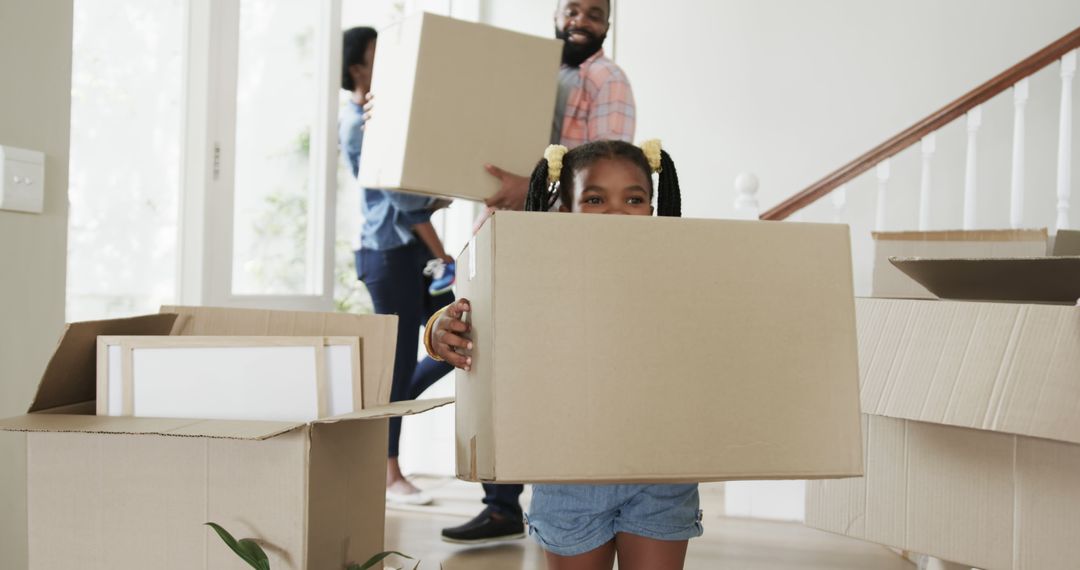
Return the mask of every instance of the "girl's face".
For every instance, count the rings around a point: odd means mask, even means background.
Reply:
[[[621,159],[601,159],[586,167],[575,172],[573,178],[573,202],[569,207],[564,204],[559,209],[564,212],[652,216],[653,212],[651,204],[651,179],[638,167],[629,161]]]

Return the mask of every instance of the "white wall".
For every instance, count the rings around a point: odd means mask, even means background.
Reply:
[[[721,217],[732,213],[733,180],[740,171],[756,172],[761,181],[760,205],[770,207],[1080,25],[1080,3],[1070,0],[908,0],[901,2],[842,0],[727,0],[723,2],[669,0],[661,4],[621,0],[617,16],[618,58],[633,82],[639,112],[638,137],[663,137],[679,167],[686,216]],[[1059,83],[1056,65],[1033,78],[1028,110],[1027,226],[1052,225]],[[985,106],[981,142],[979,222],[981,227],[1007,227],[1012,115],[1011,92]],[[932,227],[957,228],[961,221],[965,127],[961,119],[938,134]],[[916,229],[919,176],[918,146],[894,159],[886,228]],[[859,292],[867,292],[868,235],[875,209],[875,181],[872,171],[849,186],[848,200],[858,242]],[[828,201],[808,211],[805,219],[831,221]]]
[[[41,216],[0,211],[0,309],[0,418],[26,412],[44,365],[61,332],[64,316],[70,91],[71,83],[72,0],[33,2],[22,0],[0,0],[0,76],[4,87],[0,91],[0,144],[43,151],[46,155],[45,211]],[[0,568],[16,570],[26,566],[25,436],[0,433]]]

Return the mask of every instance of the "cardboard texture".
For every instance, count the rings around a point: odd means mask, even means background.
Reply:
[[[999,230],[904,232],[873,232],[874,246],[874,258],[871,291],[873,297],[914,298],[935,298],[934,294],[902,272],[889,262],[890,257],[950,258],[964,257],[971,258],[1027,257],[1043,256],[1047,254],[1048,233],[1046,229],[1030,230]]]
[[[1074,567],[1080,556],[1075,530],[1080,527],[1080,489],[1074,484],[1080,473],[1080,420],[1075,412],[1080,396],[1080,308],[1034,304],[878,299],[857,299],[862,408],[865,414],[866,476],[859,480],[810,482],[807,494],[807,525],[988,570],[1025,570]]]
[[[933,294],[944,299],[1032,302],[1075,304],[1080,297],[1080,257],[1038,257],[1034,258],[954,259],[891,258],[890,262]]]
[[[274,569],[309,570],[343,567],[349,561],[362,561],[383,549],[384,495],[388,417],[417,413],[449,403],[451,399],[388,403],[379,396],[382,378],[390,379],[393,363],[396,317],[177,307],[174,313],[69,325],[47,368],[30,414],[0,421],[0,430],[28,432],[28,470],[29,566],[32,570],[71,567],[90,569],[242,569],[247,567],[202,523],[216,521],[240,537],[255,537],[265,546]],[[94,416],[95,348],[97,335],[167,334],[170,330],[179,334],[345,336],[360,338],[364,375],[364,410],[313,422],[275,422]]]
[[[498,212],[484,225],[458,260],[458,295],[471,300],[474,349],[472,372],[457,372],[457,474],[463,479],[504,482],[641,482],[840,477],[861,475],[856,342],[848,233],[844,226],[539,213]]]
[[[562,42],[422,12],[380,32],[371,90],[377,97],[375,117],[365,127],[365,144],[358,168],[361,186],[483,201],[498,191],[498,180],[484,171],[483,164],[492,164],[524,176],[534,168],[550,139]]]

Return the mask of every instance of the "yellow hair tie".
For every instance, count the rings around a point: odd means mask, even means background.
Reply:
[[[655,173],[660,172],[661,168],[661,141],[658,139],[652,139],[641,142],[639,146],[643,152],[650,166],[651,170]]]
[[[548,183],[551,184],[559,180],[561,176],[563,157],[568,151],[567,147],[560,145],[549,145],[544,152],[544,157],[548,163]]]

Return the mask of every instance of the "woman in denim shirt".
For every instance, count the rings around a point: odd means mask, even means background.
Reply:
[[[371,296],[376,314],[397,314],[399,320],[396,354],[391,395],[391,401],[415,399],[426,389],[452,369],[448,364],[426,357],[417,363],[418,331],[435,310],[454,300],[451,292],[432,298],[424,270],[432,254],[414,231],[414,226],[429,222],[434,209],[445,206],[445,202],[431,198],[377,189],[363,189],[362,209],[364,220],[360,237],[360,249],[355,252],[357,274]],[[357,174],[363,138],[364,113],[363,104],[365,94],[369,91],[376,36],[375,30],[368,28],[353,28],[345,33],[342,86],[353,94],[339,120],[339,144],[349,160],[353,175]],[[417,504],[427,504],[432,500],[403,477],[398,461],[401,419],[393,417],[390,421],[389,456],[387,475],[387,496],[390,501]]]

